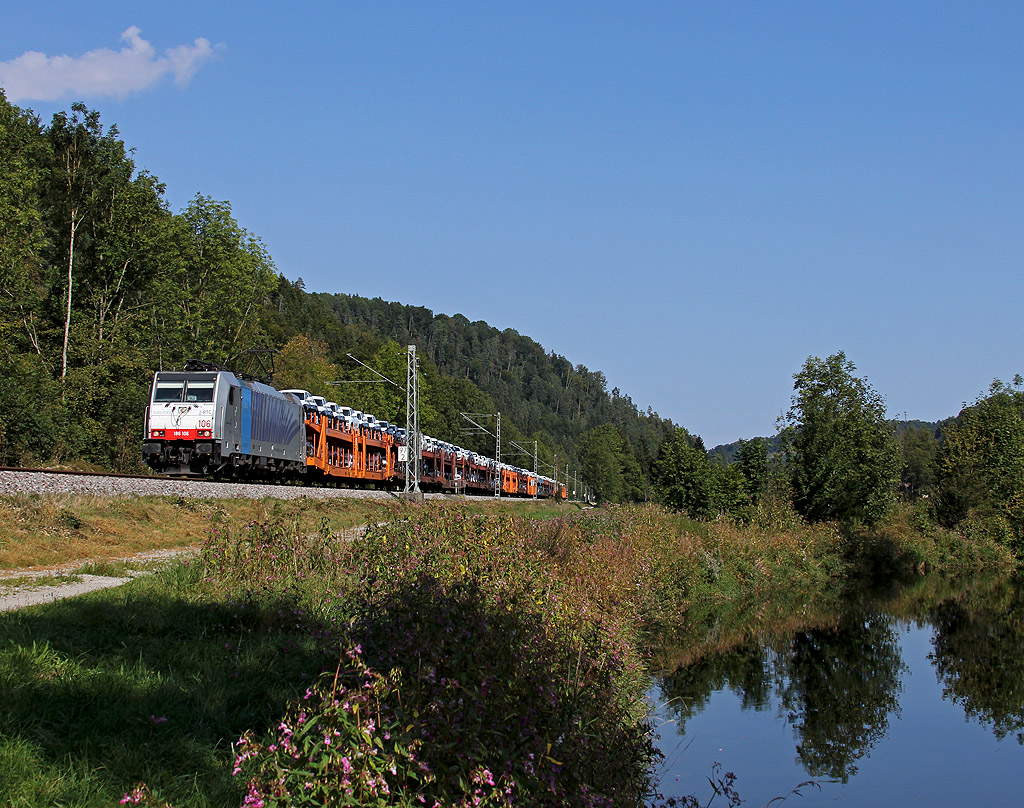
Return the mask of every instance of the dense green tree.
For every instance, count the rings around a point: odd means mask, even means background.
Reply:
[[[628,439],[623,438],[622,462],[623,466],[623,480],[625,488],[625,497],[628,501],[637,502],[650,501],[653,495],[653,487],[648,475],[644,473],[636,452]]]
[[[42,350],[39,332],[42,314],[39,310],[40,300],[37,290],[41,282],[42,254],[46,245],[45,221],[42,206],[42,191],[45,177],[44,166],[49,162],[47,148],[38,119],[34,115],[8,103],[0,87],[0,229],[0,356],[7,362],[17,352],[28,350],[39,356]]]
[[[674,433],[663,442],[654,466],[654,489],[659,500],[671,508],[686,512],[694,518],[703,519],[711,518],[721,513],[733,511],[746,501],[743,479],[736,467],[713,462],[704,450],[700,438],[689,435],[685,429],[677,428]]]
[[[93,222],[91,242],[93,246],[80,299],[87,348],[83,353],[87,362],[102,363],[114,352],[123,353],[129,339],[139,342],[147,320],[139,313],[154,304],[148,297],[151,279],[165,269],[170,249],[170,216],[163,198],[164,186],[154,176],[146,172],[135,174],[133,162],[125,157],[119,166],[117,179],[108,183],[109,198],[102,215]]]
[[[604,424],[586,432],[581,438],[578,447],[583,480],[590,488],[598,502],[620,502],[625,500],[627,495],[626,472],[624,465],[625,451],[622,437],[612,424]]]
[[[899,471],[899,450],[890,425],[886,419],[883,399],[864,380],[854,376],[855,366],[840,352],[824,359],[809,357],[795,378],[793,403],[782,421],[787,463],[794,493],[794,504],[799,513],[812,520],[858,520],[869,524],[877,521],[890,511],[894,501]]]
[[[429,389],[435,413],[434,420],[421,419],[421,427],[425,432],[441,439],[461,444],[467,448],[493,458],[496,452],[495,424],[493,419],[479,416],[499,412],[491,399],[467,378],[442,377],[439,372],[429,361],[424,361],[424,374],[430,381]],[[483,432],[476,429],[463,417],[463,413],[477,414],[475,420],[489,431]]]
[[[60,385],[54,380],[38,354],[28,353],[14,356],[4,364],[0,377],[0,465],[32,465],[43,461],[77,459],[86,449],[84,436],[77,419],[68,405],[60,400]]]
[[[987,395],[961,411],[955,420],[944,428],[942,445],[937,462],[938,512],[943,523],[952,527],[968,517],[980,518],[995,527],[1003,525],[1010,541],[1018,550],[1024,547],[1024,391],[1006,387],[996,379]]]
[[[145,378],[150,374],[146,310],[153,305],[149,292],[152,279],[165,269],[168,213],[162,198],[163,186],[149,173],[138,174],[115,125],[104,131],[98,113],[76,104],[70,116],[58,112],[46,132],[52,155],[47,212],[55,238],[51,241],[49,282],[46,291],[51,312],[59,298],[63,322],[60,358],[62,397],[73,407],[79,427],[86,433],[87,459],[121,468],[133,467],[125,448],[138,442],[137,416],[128,415],[144,409]]]
[[[338,367],[328,359],[328,346],[323,342],[311,339],[304,335],[298,335],[287,342],[275,356],[274,384],[280,389],[305,389],[316,395],[328,396],[328,384],[339,378]]]
[[[164,325],[176,332],[172,341],[191,354],[175,357],[179,363],[187,358],[204,358],[223,362],[260,343],[258,327],[261,309],[278,283],[272,260],[261,241],[238,224],[234,218],[229,203],[197,195],[178,219],[175,235],[176,253],[163,279]]]
[[[117,187],[131,177],[135,167],[127,157],[124,144],[119,138],[116,125],[104,131],[98,111],[87,109],[83,103],[72,104],[71,113],[59,112],[54,115],[47,131],[52,157],[52,166],[49,173],[52,222],[55,231],[61,235],[55,242],[54,267],[61,265],[64,269],[62,281],[53,283],[62,289],[63,307],[63,334],[61,354],[61,378],[67,377],[72,327],[75,312],[76,274],[89,269],[90,257],[86,254],[95,248],[95,229],[99,221],[107,215],[117,193]]]
[[[342,366],[342,378],[344,382],[334,391],[337,399],[377,418],[404,426],[406,419],[406,389],[408,373],[408,349],[390,341],[385,341],[371,356],[364,358],[351,354],[362,363],[347,359]],[[432,400],[432,385],[420,368],[419,378],[419,402],[421,431],[436,421],[437,413]]]
[[[771,469],[768,442],[765,438],[755,438],[748,441],[740,441],[740,446],[735,465],[744,482],[744,489],[752,504],[757,504],[767,489],[770,481]]]
[[[670,507],[687,513],[696,518],[707,518],[717,510],[717,494],[713,467],[706,454],[695,446],[692,438],[684,429],[680,428],[663,442],[654,469],[654,479],[655,489],[659,500]]]
[[[7,103],[0,93],[0,277],[0,348],[9,385],[0,416],[6,430],[42,401],[55,410],[52,439],[18,437],[6,445],[33,444],[14,453],[37,458],[67,456],[71,446],[83,447],[86,460],[113,465],[124,463],[124,446],[138,442],[138,413],[144,409],[144,392],[151,369],[149,313],[154,304],[149,285],[164,266],[166,224],[172,219],[162,200],[163,187],[151,175],[138,173],[114,126],[104,130],[98,114],[76,103],[69,113],[58,113],[45,129],[34,115]],[[56,394],[43,382],[46,374],[60,381]]]
[[[902,495],[909,500],[915,500],[931,491],[935,478],[935,467],[939,444],[933,430],[921,427],[912,427],[902,432],[898,438],[901,450],[902,466],[900,482]]]

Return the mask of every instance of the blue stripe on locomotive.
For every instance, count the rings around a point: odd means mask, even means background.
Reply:
[[[250,454],[252,450],[251,443],[251,432],[252,410],[253,396],[251,390],[243,386],[241,389],[241,452],[244,454]]]
[[[251,440],[286,446],[295,442],[304,426],[300,409],[283,398],[266,394],[259,391],[245,391],[251,395],[253,415],[251,433]]]

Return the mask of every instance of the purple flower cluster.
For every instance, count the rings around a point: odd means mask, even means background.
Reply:
[[[274,808],[278,806],[321,805],[333,800],[354,805],[382,805],[405,804],[418,795],[417,787],[431,780],[429,768],[417,760],[417,742],[407,742],[390,705],[397,700],[396,681],[367,669],[356,648],[352,648],[333,673],[324,674],[292,708],[269,739],[258,741],[248,732],[236,744],[234,774],[248,777],[246,805]]]

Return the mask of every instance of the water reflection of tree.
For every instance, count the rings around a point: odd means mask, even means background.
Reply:
[[[838,627],[800,632],[792,641],[790,653],[779,660],[781,677],[780,690],[782,705],[800,737],[798,755],[811,777],[829,777],[845,782],[857,771],[856,763],[887,731],[889,713],[898,714],[902,672],[905,668],[900,655],[897,636],[885,617],[877,615],[858,621],[845,622]]]
[[[704,710],[713,692],[728,688],[740,697],[743,709],[763,710],[769,706],[772,689],[771,669],[764,649],[758,645],[744,645],[726,652],[711,653],[663,678],[660,682],[664,701],[670,714],[678,720],[678,734],[684,734],[686,721]]]
[[[885,617],[878,615],[862,619],[851,618],[836,627],[811,629],[797,633],[787,646],[773,650],[752,643],[727,652],[710,654],[662,679],[663,702],[678,721],[678,732],[683,735],[687,720],[703,711],[713,693],[728,688],[740,697],[743,709],[767,710],[774,688],[781,698],[781,706],[801,741],[796,749],[805,768],[812,777],[828,777],[846,782],[857,770],[856,763],[887,732],[890,713],[898,714],[903,666],[896,634]]]
[[[1018,743],[1024,744],[1024,587],[1008,585],[972,606],[962,601],[947,600],[934,609],[932,617],[935,634],[932,660],[945,697],[961,705],[967,715],[992,726],[994,734],[1001,739],[1015,733]]]

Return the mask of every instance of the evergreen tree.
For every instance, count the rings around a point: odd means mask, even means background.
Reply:
[[[703,519],[713,518],[721,513],[732,512],[742,505],[746,499],[742,477],[734,465],[728,466],[713,462],[708,456],[700,436],[690,436],[685,429],[678,428],[663,442],[654,466],[654,488],[659,501],[671,508],[688,513],[692,518]]]
[[[748,441],[740,440],[740,447],[735,464],[737,470],[743,478],[745,491],[751,503],[757,504],[766,490],[769,484],[771,470],[768,443],[765,438],[755,438]]]

